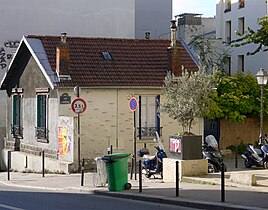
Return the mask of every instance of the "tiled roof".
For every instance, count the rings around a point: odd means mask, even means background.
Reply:
[[[71,80],[59,82],[55,85],[70,87],[77,85],[82,86],[147,86],[158,87],[163,85],[163,80],[166,75],[168,66],[167,49],[170,44],[170,40],[148,40],[126,39],[96,38],[67,37],[67,42],[70,48],[70,72]],[[32,35],[27,38],[37,38],[41,40],[48,57],[50,63],[53,70],[56,68],[56,47],[60,42],[60,36],[34,36]],[[197,70],[197,67],[187,52],[179,42],[182,63],[187,70]],[[112,57],[112,60],[104,60],[101,52],[109,52]]]

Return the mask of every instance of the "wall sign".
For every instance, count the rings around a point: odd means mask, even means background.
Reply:
[[[71,96],[68,95],[68,93],[63,93],[60,97],[60,104],[70,104],[71,102]]]

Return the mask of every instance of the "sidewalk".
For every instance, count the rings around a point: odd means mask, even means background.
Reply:
[[[165,203],[203,209],[267,209],[268,203],[267,199],[268,187],[268,170],[262,170],[254,168],[250,170],[246,171],[246,173],[254,173],[257,178],[257,186],[253,186],[241,185],[233,183],[228,180],[229,173],[240,173],[245,171],[245,168],[239,166],[237,169],[229,167],[231,171],[226,173],[225,192],[225,203],[221,202],[221,196],[220,173],[209,174],[201,177],[185,177],[183,178],[189,182],[180,182],[179,197],[176,198],[175,183],[165,183],[160,179],[148,179],[143,176],[142,193],[139,192],[139,181],[133,179],[129,181],[132,185],[131,190],[118,192],[112,192],[108,191],[107,187],[94,187],[94,173],[85,173],[84,186],[81,186],[81,174],[75,174],[62,175],[56,174],[45,174],[45,178],[40,174],[28,173],[10,172],[10,180],[7,180],[7,172],[0,172],[0,183],[9,186],[16,186],[35,189],[41,189],[52,190],[76,193],[89,193],[101,195],[118,197],[145,201]]]

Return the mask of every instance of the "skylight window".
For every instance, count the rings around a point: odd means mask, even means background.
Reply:
[[[103,59],[106,60],[112,60],[111,54],[109,52],[105,51],[106,52],[102,52]]]

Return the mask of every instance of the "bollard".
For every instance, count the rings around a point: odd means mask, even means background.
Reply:
[[[141,160],[139,160],[139,193],[143,192],[142,191],[142,167]]]
[[[84,186],[84,167],[85,163],[84,158],[82,158],[82,162],[81,175],[81,186]]]
[[[10,180],[10,175],[11,161],[11,151],[8,151],[8,160],[7,167],[7,171],[8,175],[7,173],[8,177],[8,180]]]
[[[144,143],[144,148],[146,148],[146,143]]]
[[[46,151],[42,150],[42,177],[46,176],[45,175],[45,152]]]
[[[130,171],[131,175],[130,173],[130,178],[132,181],[133,174],[134,160],[134,154],[131,159],[131,173]]]
[[[175,169],[176,173],[175,177],[176,179],[176,197],[180,196],[179,195],[179,163],[180,162],[176,161],[176,171]]]
[[[110,154],[113,154],[113,147],[114,146],[110,145]]]
[[[238,160],[238,147],[236,145],[235,150],[235,168],[237,168]]]
[[[225,167],[224,163],[221,163],[221,202],[225,202],[225,177],[224,175],[225,171]]]

